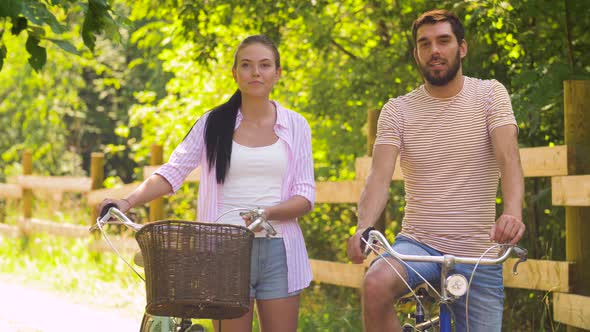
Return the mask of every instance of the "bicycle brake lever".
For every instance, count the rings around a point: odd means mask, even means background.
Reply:
[[[363,231],[360,241],[361,242],[360,245],[361,251],[365,257],[366,256],[369,254],[369,253],[366,247],[367,242],[368,242],[370,230],[371,231],[376,229],[373,227],[369,227]]]
[[[514,264],[513,269],[513,273],[514,275],[518,275],[517,268],[519,264],[526,261],[527,259],[528,252],[526,249],[516,246],[514,246],[512,250],[514,251],[519,258],[519,260]]]
[[[89,232],[92,232],[100,228],[98,224],[101,223],[101,225],[105,225],[103,224],[108,220],[102,220],[112,207],[117,208],[119,208],[117,204],[113,203],[107,203],[101,210],[97,219],[97,222],[89,228]]]

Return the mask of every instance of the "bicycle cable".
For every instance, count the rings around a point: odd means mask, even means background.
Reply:
[[[365,239],[361,237],[361,240],[365,242],[366,245],[370,248],[380,257],[385,261],[403,282],[417,302],[421,306],[424,308],[426,307],[424,305],[408,282],[403,278],[398,270],[387,260],[385,256],[376,250],[374,246]],[[434,288],[431,284],[416,271],[410,266],[402,260],[397,259],[397,261],[400,261],[408,267],[413,271],[436,293],[439,298],[441,298],[440,294]],[[427,320],[431,320],[429,312],[427,315]]]
[[[465,303],[465,312],[466,328],[466,332],[469,332],[468,311],[468,304],[470,289],[475,273],[475,272],[481,261],[488,252],[496,248],[501,247],[512,247],[515,245],[505,244],[495,244],[487,249],[479,258],[472,271],[467,287]]]
[[[124,261],[127,266],[132,269],[135,274],[143,281],[145,282],[145,280],[135,269],[121,254],[117,249],[112,243],[106,234],[102,227],[102,223],[98,222],[97,221],[97,225],[100,230],[100,231],[104,238],[107,243],[119,257],[120,258]]]
[[[224,212],[217,217],[214,222],[215,223],[219,222],[220,218],[232,212],[243,211],[252,211],[260,208],[253,208],[255,209],[250,208],[246,208],[244,207],[242,208],[234,208]]]

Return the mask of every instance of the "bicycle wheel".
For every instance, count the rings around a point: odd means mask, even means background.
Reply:
[[[178,327],[174,319],[170,317],[157,316],[153,316],[145,313],[143,317],[140,329],[140,332],[178,332]]]
[[[190,320],[183,320],[179,318],[166,317],[160,316],[153,316],[145,313],[143,317],[140,329],[140,332],[205,332],[205,328],[199,324],[192,324]]]

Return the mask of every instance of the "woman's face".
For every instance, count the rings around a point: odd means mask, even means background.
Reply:
[[[244,96],[261,97],[268,97],[273,87],[281,75],[281,68],[277,68],[275,64],[275,57],[273,51],[268,47],[259,43],[255,43],[244,47],[238,51],[236,58],[236,64],[232,70],[234,79],[238,85],[241,91]]]

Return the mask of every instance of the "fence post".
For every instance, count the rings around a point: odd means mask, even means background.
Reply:
[[[367,148],[367,156],[372,157],[373,148],[376,139],[378,118],[380,114],[380,110],[368,110],[368,117],[367,121],[368,125]],[[387,203],[380,216],[377,221],[374,227],[383,233],[385,231],[387,216],[388,205]]]
[[[91,181],[91,190],[101,189],[103,187],[104,177],[104,153],[94,152],[91,155],[90,173]],[[90,206],[91,220],[91,225],[97,219],[98,215],[97,207],[94,205]]]
[[[150,202],[150,206],[149,219],[151,221],[155,221],[164,219],[163,206],[163,198],[160,197],[155,199]],[[151,145],[151,150],[150,165],[153,166],[161,165],[163,162],[163,147],[159,145]]]
[[[23,216],[26,220],[32,218],[33,196],[32,189],[28,188],[23,190],[22,196],[23,208]],[[23,151],[22,160],[22,165],[23,175],[31,175],[33,167],[32,162],[32,151],[28,149]]]
[[[568,169],[568,175],[575,175],[590,174],[590,80],[566,80],[564,84],[564,119],[565,143],[568,149],[567,159]],[[590,242],[586,239],[590,231],[590,207],[569,207],[565,206],[566,230],[566,260],[575,262],[575,270],[572,276],[573,286],[573,293],[590,297],[590,249]],[[567,331],[583,331],[573,327],[568,327]]]

